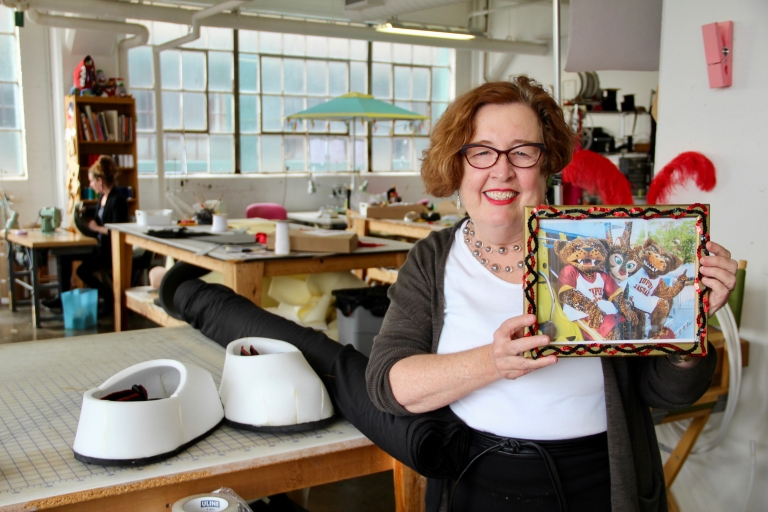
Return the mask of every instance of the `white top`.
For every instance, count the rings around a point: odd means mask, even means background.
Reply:
[[[556,364],[533,372],[515,380],[499,380],[460,399],[450,405],[451,409],[472,428],[501,436],[535,440],[553,440],[574,438],[605,432],[607,427],[602,367],[598,357],[562,358]],[[437,353],[455,353],[491,343],[496,329],[508,318],[524,314],[522,285],[509,283],[493,275],[474,258],[464,242],[462,232],[459,228],[447,259],[444,289],[446,307],[443,327]],[[509,252],[506,256],[514,267],[523,253]]]
[[[652,313],[659,301],[659,297],[653,296],[662,278],[659,276],[654,279],[650,278],[645,268],[641,268],[640,270],[626,280],[629,287],[629,298],[633,300],[633,306],[647,313]]]

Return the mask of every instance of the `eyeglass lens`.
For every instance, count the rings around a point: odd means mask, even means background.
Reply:
[[[534,146],[519,146],[505,153],[510,163],[514,166],[520,168],[525,168],[534,166],[538,161],[541,155],[541,148]],[[484,169],[493,166],[497,161],[500,155],[499,151],[489,147],[476,146],[467,148],[465,154],[468,162],[474,167]]]

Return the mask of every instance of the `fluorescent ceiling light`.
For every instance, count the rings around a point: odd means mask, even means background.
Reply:
[[[423,26],[391,20],[386,23],[376,26],[375,30],[379,32],[425,37],[459,40],[471,40],[483,35],[480,33],[470,32],[469,30],[443,27],[427,26]]]

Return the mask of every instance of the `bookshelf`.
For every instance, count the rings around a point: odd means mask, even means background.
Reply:
[[[69,95],[65,97],[67,163],[68,214],[71,216],[76,203],[81,201],[86,205],[96,205],[96,199],[85,199],[85,192],[88,187],[88,170],[92,162],[100,155],[109,155],[115,157],[119,167],[119,172],[116,182],[116,187],[131,187],[133,196],[128,198],[129,217],[134,217],[139,205],[137,156],[136,152],[135,105],[133,97],[97,97]]]

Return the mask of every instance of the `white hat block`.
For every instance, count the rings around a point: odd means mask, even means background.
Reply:
[[[297,348],[285,342],[273,339],[252,337],[235,340],[227,346],[223,373],[219,392],[225,413],[225,423],[237,428],[263,432],[292,432],[317,428],[333,420],[333,407],[325,386]],[[260,354],[255,356],[240,356],[241,346],[248,352],[252,345]]]
[[[119,372],[97,387],[85,392],[73,448],[76,459],[87,463],[129,466],[156,462],[177,454],[212,432],[223,419],[223,409],[212,376],[205,369],[166,358],[139,363]],[[146,387],[150,401],[122,402],[101,400],[100,398],[114,392],[130,388],[138,384]]]

